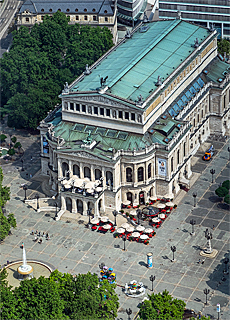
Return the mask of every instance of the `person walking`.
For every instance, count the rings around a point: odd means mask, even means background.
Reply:
[[[21,247],[23,250],[24,246],[24,242],[23,241]]]
[[[35,236],[34,241],[36,242],[38,238],[36,237],[38,236]]]

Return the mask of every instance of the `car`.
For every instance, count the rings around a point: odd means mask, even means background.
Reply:
[[[203,157],[203,160],[208,161],[209,161],[214,154],[214,149],[213,144],[205,153]]]

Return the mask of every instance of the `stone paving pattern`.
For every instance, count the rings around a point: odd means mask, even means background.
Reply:
[[[62,272],[69,272],[73,274],[90,272],[99,274],[99,265],[102,261],[109,267],[113,267],[117,275],[117,291],[120,301],[118,319],[127,319],[126,309],[131,308],[133,317],[138,310],[138,304],[144,298],[127,298],[124,294],[121,286],[133,279],[141,281],[148,287],[147,293],[151,293],[150,275],[155,275],[154,292],[161,292],[166,288],[174,297],[182,299],[187,303],[187,307],[192,308],[197,312],[201,310],[203,314],[210,315],[212,319],[217,317],[216,304],[221,303],[221,320],[230,319],[229,308],[229,275],[225,276],[227,281],[222,281],[224,268],[223,259],[229,255],[229,206],[222,204],[214,192],[220,183],[229,178],[230,163],[229,162],[228,143],[213,142],[214,146],[218,152],[209,163],[204,163],[201,158],[204,152],[196,153],[197,160],[192,170],[200,174],[199,178],[180,202],[176,210],[174,210],[158,230],[156,237],[152,238],[149,246],[133,242],[126,242],[126,252],[122,251],[123,243],[122,239],[115,239],[111,233],[101,234],[87,229],[84,224],[68,222],[61,220],[57,222],[53,219],[53,213],[37,213],[29,206],[23,203],[24,192],[19,185],[23,183],[30,183],[28,193],[32,198],[38,191],[42,196],[41,179],[36,175],[30,182],[27,173],[35,174],[40,168],[39,158],[30,162],[30,154],[38,154],[39,143],[37,139],[25,153],[25,172],[18,171],[19,163],[4,165],[4,185],[11,186],[11,199],[6,206],[7,211],[15,214],[17,221],[17,229],[12,229],[12,235],[7,237],[1,245],[1,264],[20,259],[22,255],[20,246],[23,241],[27,252],[27,258],[40,260],[50,263]],[[206,258],[204,264],[197,264],[199,258],[203,259],[199,254],[201,249],[207,244],[204,235],[205,229],[214,226],[212,245],[218,252],[217,256],[213,259]],[[34,237],[30,235],[31,231],[36,230],[47,232],[51,235],[51,239],[40,244],[33,241]],[[146,255],[149,251],[153,253],[153,269],[149,270],[146,266]],[[195,236],[191,236],[191,227],[189,223],[191,219],[196,219]],[[208,305],[204,305],[205,297],[203,292],[204,288],[209,288]],[[176,246],[175,262],[171,262],[172,256],[170,245]],[[193,206],[193,200],[192,193],[197,191],[197,207]],[[212,185],[210,169],[215,168],[214,182]],[[179,197],[174,200],[178,205]]]

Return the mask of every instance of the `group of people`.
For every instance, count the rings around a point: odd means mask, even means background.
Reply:
[[[113,271],[113,268],[109,268],[106,266],[104,266],[100,272],[100,277],[101,275],[100,281],[107,280],[108,280],[109,283],[112,284],[116,283],[116,275]]]
[[[32,229],[31,235],[35,235],[34,242],[37,242],[41,244],[43,240],[42,241],[42,237],[44,237],[47,239],[45,240],[50,240],[50,236],[49,235],[47,231],[47,233],[43,232],[43,233],[37,230],[34,232]],[[40,236],[41,238],[38,240],[38,239]]]

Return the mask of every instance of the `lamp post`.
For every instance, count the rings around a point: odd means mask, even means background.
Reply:
[[[55,203],[55,217],[59,216],[57,214],[57,209],[58,205],[56,201]]]
[[[212,184],[213,182],[213,175],[215,174],[215,170],[213,169],[211,169],[210,172],[212,176]]]
[[[25,160],[21,159],[22,164],[22,168],[21,171],[24,171],[23,163],[24,161]]]
[[[127,241],[127,236],[125,235],[123,235],[122,238],[124,242],[124,247],[123,251],[126,251],[125,245],[126,239]]]
[[[116,227],[117,226],[116,221],[116,216],[118,215],[118,211],[115,210],[111,213],[113,213],[115,219],[114,223],[114,227]]]
[[[190,223],[192,226],[192,230],[191,235],[195,235],[194,228],[194,224],[195,226],[196,222],[193,218],[191,221],[190,219]]]
[[[152,292],[153,290],[153,283],[155,279],[155,276],[151,275],[150,278],[149,278],[152,283]]]
[[[175,261],[174,256],[175,251],[176,253],[176,247],[175,246],[171,246],[171,250],[173,254],[173,259],[170,261],[174,262]]]
[[[88,225],[92,224],[91,223],[90,219],[91,215],[91,210],[93,209],[89,209],[88,208],[87,213],[89,217]]]
[[[203,251],[206,251],[204,252],[208,254],[212,253],[213,249],[212,251],[211,245],[212,233],[207,230],[205,233],[205,236],[207,240],[207,248]]]
[[[217,308],[218,318],[217,319],[219,320],[220,318],[219,319],[220,309],[220,304],[217,304]]]
[[[138,226],[140,224],[141,210],[139,209],[136,210],[138,221]]]
[[[126,309],[126,312],[128,316],[128,320],[132,319],[130,317],[131,313],[132,315],[132,311],[129,307],[129,309]]]
[[[25,192],[25,196],[24,201],[28,200],[27,199],[26,194],[26,190],[29,188],[25,185],[24,184],[23,189]]]
[[[227,148],[229,149],[227,149],[229,153],[229,161],[230,159],[230,147]]]
[[[39,211],[39,195],[38,194],[35,196],[37,200],[37,211]]]
[[[196,201],[197,193],[195,192],[193,193],[194,203],[194,207],[196,207]]]
[[[203,291],[206,296],[206,300],[205,304],[207,305],[208,304],[207,299],[207,295],[209,294],[210,290],[206,288],[205,287],[204,291]]]

